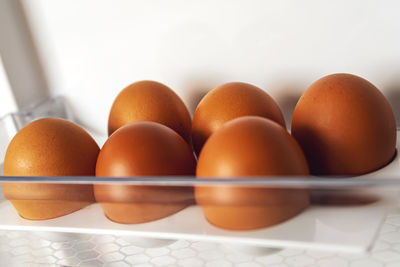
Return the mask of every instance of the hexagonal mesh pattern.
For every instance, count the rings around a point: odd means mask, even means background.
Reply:
[[[291,266],[303,266],[340,267],[344,266],[357,267],[400,267],[400,214],[392,214],[388,216],[375,246],[369,255],[360,255],[337,253],[332,253],[292,249],[276,250],[261,249],[249,251],[247,249],[221,244],[181,240],[177,241],[160,241],[156,242],[161,247],[148,247],[155,244],[153,243],[131,237],[100,235],[40,233],[9,231],[0,231],[0,261],[2,266],[94,266],[115,267],[136,266],[140,267],[155,266],[173,266],[194,267],[198,266],[217,267],[233,266],[242,267],[272,266],[276,267]]]

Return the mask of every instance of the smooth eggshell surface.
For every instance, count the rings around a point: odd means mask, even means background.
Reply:
[[[172,129],[182,136],[188,144],[191,144],[191,116],[185,105],[178,95],[168,87],[160,83],[153,81],[139,81],[128,86],[121,91],[114,101],[109,115],[108,126],[108,131],[109,135],[122,126],[137,121],[151,121],[160,123]]]
[[[152,122],[134,122],[120,128],[111,135],[102,148],[98,158],[96,172],[96,176],[117,177],[154,176],[160,178],[166,178],[170,175],[179,176],[194,176],[196,163],[192,150],[182,137],[166,126]],[[97,201],[101,203],[106,216],[114,221],[122,223],[140,223],[163,218],[176,212],[193,203],[193,189],[189,187],[165,186],[112,185],[96,184],[94,188]]]
[[[255,178],[265,178],[265,176],[308,176],[308,168],[306,160],[298,144],[282,126],[268,119],[254,116],[245,116],[228,122],[211,136],[205,144],[199,156],[196,174],[198,178],[227,178],[234,179],[250,177]],[[240,230],[261,228],[282,222],[296,215],[309,205],[309,194],[307,189],[293,189],[262,187],[258,188],[238,187],[222,185],[218,186],[195,186],[195,196],[198,204],[202,206],[206,218],[214,225],[227,229]]]
[[[334,74],[322,78],[313,83],[303,94],[296,105],[292,121],[292,134],[299,143],[307,158],[311,173],[317,175],[361,175],[379,169],[391,161],[395,154],[396,142],[396,125],[394,115],[388,102],[381,92],[372,84],[363,78],[349,74]]]
[[[95,169],[99,148],[97,144],[85,130],[70,121],[56,118],[46,118],[32,122],[19,131],[9,144],[4,161],[4,175],[9,176],[91,176],[95,174]],[[75,211],[94,201],[93,185],[77,185],[33,183],[3,183],[2,187],[6,198],[10,200],[23,218],[38,220],[58,217]]]
[[[208,93],[200,102],[194,114],[192,126],[192,138],[195,151],[198,156],[205,142],[210,135],[221,127],[225,123],[238,117],[251,115],[264,117],[272,120],[285,127],[285,123],[283,115],[279,107],[272,97],[267,94],[266,92],[255,86],[250,84],[238,82],[231,82],[219,86]]]

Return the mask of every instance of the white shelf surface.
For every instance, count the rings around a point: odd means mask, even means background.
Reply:
[[[250,245],[277,248],[296,248],[338,251],[354,253],[366,251],[370,248],[379,229],[386,215],[388,205],[383,201],[361,206],[329,206],[313,206],[292,219],[278,225],[258,230],[246,231],[230,231],[217,228],[206,221],[199,206],[191,206],[169,217],[148,223],[129,225],[115,223],[107,219],[102,212],[100,204],[93,204],[79,211],[59,218],[42,221],[30,221],[20,217],[9,201],[2,201],[0,205],[0,230],[46,231],[72,233],[103,234],[144,237],[162,239],[180,239],[219,242],[236,243],[243,245]]]

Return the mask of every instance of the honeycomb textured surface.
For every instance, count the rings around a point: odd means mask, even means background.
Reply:
[[[388,214],[375,245],[369,254],[351,254],[292,249],[275,250],[259,248],[250,250],[245,247],[241,247],[224,244],[183,240],[174,241],[164,240],[153,240],[124,236],[73,234],[23,232],[19,231],[0,231],[0,266],[30,266],[34,267],[57,266],[79,266],[126,267],[131,266],[144,267],[171,266],[194,267],[198,266],[215,267],[257,267],[261,266],[278,267],[308,267],[312,266],[325,267],[400,267],[400,213]]]

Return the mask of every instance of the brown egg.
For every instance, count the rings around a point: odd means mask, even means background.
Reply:
[[[208,93],[200,102],[194,114],[192,128],[192,138],[195,151],[198,156],[205,142],[210,135],[221,127],[225,123],[231,120],[242,116],[253,115],[264,117],[272,120],[280,124],[285,127],[285,123],[283,115],[279,107],[272,97],[271,97],[264,91],[257,87],[250,84],[238,82],[230,82],[217,87]]]
[[[205,144],[199,156],[196,174],[199,178],[226,178],[235,179],[243,177],[265,178],[265,176],[289,176],[293,175],[302,176],[308,175],[308,168],[306,160],[298,144],[282,126],[268,119],[255,116],[245,116],[228,122],[211,136]],[[307,189],[261,188],[225,186],[195,186],[195,197],[198,204],[202,206],[203,211],[208,221],[221,228],[236,230],[256,229],[276,224],[295,216],[309,205],[309,194]]]
[[[395,154],[396,140],[396,123],[390,105],[381,92],[372,84],[366,80],[357,76],[349,74],[334,74],[322,78],[312,84],[304,93],[296,105],[292,122],[292,133],[304,151],[310,167],[310,173],[318,175],[361,175],[379,169],[391,161]]]
[[[158,177],[172,175],[177,176],[194,175],[196,163],[192,150],[182,137],[166,126],[152,122],[134,122],[120,128],[111,135],[102,148],[97,161],[96,176],[121,177],[144,176],[154,176]],[[106,216],[113,221],[121,223],[140,223],[159,219],[171,215],[193,203],[193,191],[192,187],[164,186],[113,185],[96,184],[94,188],[96,200],[100,202]]]
[[[191,117],[185,105],[178,95],[173,92],[170,88],[160,83],[153,81],[140,81],[130,85],[121,91],[114,101],[109,115],[108,126],[108,131],[109,135],[122,126],[137,121],[151,121],[160,123],[172,129],[182,136],[188,144],[191,144]]]
[[[46,118],[32,122],[19,131],[9,144],[4,161],[4,175],[9,176],[91,176],[95,174],[95,167],[99,149],[98,145],[86,131],[77,125],[69,121],[56,118]],[[37,220],[48,219],[65,215],[80,209],[94,201],[93,185],[29,183],[3,183],[2,187],[6,198],[10,200],[21,216],[28,219]]]

